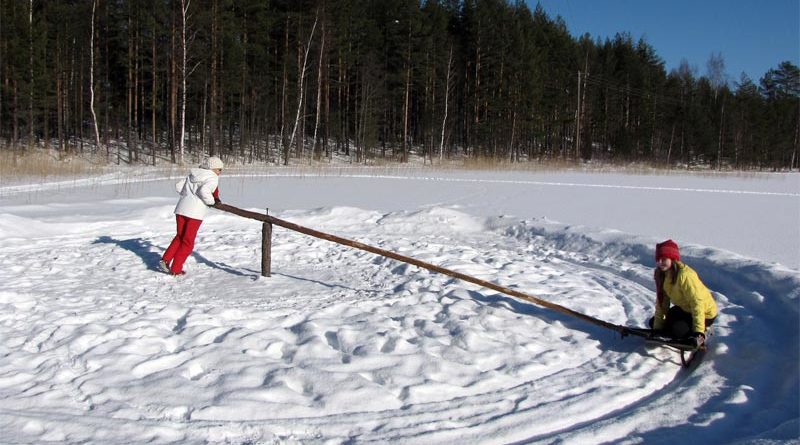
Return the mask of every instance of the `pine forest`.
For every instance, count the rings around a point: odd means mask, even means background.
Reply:
[[[298,159],[323,160],[343,155],[356,164],[384,160],[407,163],[412,155],[434,163],[446,159],[485,159],[516,163],[549,161],[629,163],[728,169],[790,170],[799,168],[800,110],[800,69],[790,61],[779,61],[758,80],[726,72],[723,55],[713,54],[702,68],[684,63],[668,72],[655,47],[622,31],[612,38],[572,37],[561,17],[549,17],[539,5],[503,0],[46,0],[0,0],[0,151],[21,152],[42,147],[64,154],[91,153],[115,163],[179,163],[208,154],[247,163],[264,162],[286,164]]]

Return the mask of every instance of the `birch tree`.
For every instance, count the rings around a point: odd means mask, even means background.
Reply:
[[[451,43],[449,51],[446,78],[446,82],[444,98],[444,111],[442,120],[439,150],[439,156],[440,162],[443,158],[445,136],[449,107],[449,101],[451,86],[451,81],[453,73],[452,69],[453,57],[453,46]]]
[[[304,102],[304,83],[309,53],[319,17],[319,11],[317,11],[310,35],[307,43],[302,61],[299,79],[298,80],[299,86],[298,90],[299,92],[299,96],[297,100],[297,109],[293,128],[288,146],[291,147],[294,143],[301,120],[301,114]]]
[[[97,3],[97,0],[93,0],[92,4],[90,46],[90,68],[89,73],[90,77],[89,81],[90,85],[90,110],[92,117],[95,140],[95,145],[98,150],[102,148],[101,147],[97,119],[94,102],[95,98],[94,71],[94,34],[95,15]]]

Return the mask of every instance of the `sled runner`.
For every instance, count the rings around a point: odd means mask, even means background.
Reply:
[[[645,342],[649,344],[655,344],[676,350],[680,353],[681,363],[683,367],[689,367],[698,356],[702,356],[706,349],[705,341],[700,347],[696,347],[693,340],[675,339],[653,335],[655,336],[645,339]]]
[[[682,367],[688,367],[693,363],[695,359],[702,356],[706,350],[706,344],[710,336],[710,332],[706,331],[706,341],[699,347],[696,346],[692,338],[680,339],[662,335],[651,329],[641,328],[625,328],[625,334],[629,334],[645,338],[645,343],[670,348],[680,353]]]

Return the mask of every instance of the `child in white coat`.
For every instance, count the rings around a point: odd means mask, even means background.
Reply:
[[[207,208],[220,202],[218,186],[219,177],[224,166],[222,160],[217,157],[209,157],[200,168],[193,168],[188,176],[176,184],[176,190],[180,195],[175,211],[178,232],[165,252],[159,264],[160,270],[173,275],[184,275],[183,267],[184,263],[193,250],[196,236],[200,226],[207,212]]]

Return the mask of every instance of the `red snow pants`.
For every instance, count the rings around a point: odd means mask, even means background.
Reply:
[[[162,258],[170,266],[171,274],[182,274],[184,263],[193,250],[196,236],[202,222],[201,220],[190,218],[183,215],[176,215],[177,233]]]

